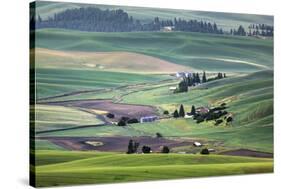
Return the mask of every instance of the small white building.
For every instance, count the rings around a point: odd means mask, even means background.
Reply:
[[[153,122],[157,120],[158,118],[158,116],[145,116],[140,118],[140,123]]]
[[[192,76],[192,73],[190,72],[177,72],[176,75],[177,78],[181,78],[185,77]]]
[[[172,91],[176,90],[178,88],[176,87],[169,87],[169,90]]]
[[[196,147],[201,147],[203,145],[199,142],[195,142],[192,144]]]
[[[186,115],[183,117],[189,119],[193,118],[193,115]]]
[[[161,28],[161,31],[168,32],[169,32],[173,31],[174,27],[175,26],[163,26],[165,27]]]

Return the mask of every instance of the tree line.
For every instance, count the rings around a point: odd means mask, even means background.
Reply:
[[[183,75],[182,79],[179,83],[177,89],[173,92],[177,93],[184,92],[188,92],[189,88],[189,87],[198,85],[199,84],[204,83],[215,80],[220,79],[226,78],[226,73],[224,73],[218,72],[216,77],[208,78],[207,78],[205,70],[202,75],[202,79],[200,78],[199,73],[195,73],[189,74],[187,75],[189,76]]]
[[[39,15],[36,19],[33,17],[31,18],[31,22],[35,22],[36,29],[43,28],[58,28],[78,30],[84,31],[105,32],[121,32],[144,31],[159,31],[163,28],[167,26],[171,27],[175,31],[180,31],[197,32],[208,33],[223,34],[223,30],[218,27],[216,23],[205,22],[196,20],[187,20],[179,18],[175,18],[172,20],[160,20],[159,17],[156,17],[151,21],[147,23],[143,23],[139,20],[135,19],[122,9],[112,10],[104,10],[94,7],[89,7],[83,8],[68,9],[62,12],[54,14],[54,17],[50,17],[44,20]]]
[[[269,25],[263,24],[252,24],[248,26],[248,31],[246,31],[244,27],[240,25],[238,28],[239,29],[231,29],[230,32],[231,35],[249,36],[257,36],[272,37],[274,33],[274,27]]]

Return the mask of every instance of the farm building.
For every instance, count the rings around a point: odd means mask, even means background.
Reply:
[[[201,147],[203,145],[199,142],[195,142],[194,141],[193,146],[197,147]]]
[[[176,87],[169,87],[169,90],[172,91],[176,90],[178,88]]]
[[[168,32],[169,32],[173,31],[174,27],[175,26],[165,26],[161,28],[161,31]]]
[[[198,114],[202,114],[200,115],[204,114],[207,114],[209,112],[209,108],[205,107],[198,107],[197,109],[196,107],[196,113]]]
[[[192,76],[192,73],[188,72],[177,72],[176,75],[177,78],[188,77],[188,76]]]
[[[187,114],[183,117],[189,119],[194,117],[192,116],[194,115],[191,115]]]
[[[157,120],[159,118],[156,116],[144,116],[146,117],[141,117],[140,119],[140,123],[152,122]]]

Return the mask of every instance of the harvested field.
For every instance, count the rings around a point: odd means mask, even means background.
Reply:
[[[48,68],[62,68],[66,67],[71,68],[82,68],[90,70],[100,70],[115,71],[126,72],[162,74],[171,73],[184,70],[186,71],[191,69],[190,67],[177,64],[152,56],[145,55],[140,53],[126,52],[122,51],[114,52],[94,52],[72,51],[53,50],[49,49],[41,48],[36,48],[36,59],[39,67]]]
[[[146,145],[151,147],[153,151],[160,151],[162,146],[167,146],[171,148],[176,147],[183,146],[192,145],[192,141],[180,140],[171,140],[162,138],[158,138],[148,137],[142,136],[144,137],[40,137],[40,139],[48,140],[49,141],[57,145],[69,150],[78,150],[82,151],[91,150],[117,152],[126,152],[129,140],[132,139],[140,143],[140,147],[139,150],[140,152],[142,145]],[[104,145],[99,145],[95,146],[88,143],[92,141],[96,143],[98,142]]]
[[[75,100],[71,101],[67,101],[49,102],[45,104],[52,105],[58,105],[68,107],[75,107],[82,108],[90,110],[93,110],[93,113],[97,110],[109,112],[115,115],[115,117],[114,121],[119,120],[120,117],[125,116],[123,117],[135,118],[139,119],[141,117],[146,116],[157,115],[157,110],[156,108],[152,106],[140,105],[117,103],[112,102],[112,100]]]
[[[237,150],[233,150],[220,153],[221,154],[225,155],[240,156],[248,156],[252,157],[267,158],[273,158],[273,154],[272,153],[262,152],[252,150],[244,149],[239,149]]]

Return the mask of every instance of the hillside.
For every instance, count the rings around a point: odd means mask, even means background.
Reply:
[[[188,67],[176,64],[171,63],[167,61],[142,54],[126,52],[95,52],[67,51],[51,50],[47,49],[37,48],[36,53],[35,59],[37,64],[37,68],[49,68],[56,69],[68,67],[66,68],[71,69],[99,70],[103,71],[104,70],[118,72],[142,73],[165,74],[174,73],[178,71],[187,71],[191,69]]]
[[[144,22],[150,22],[154,17],[158,17],[161,19],[174,19],[175,17],[189,20],[192,19],[196,19],[211,22],[216,22],[220,28],[221,27],[226,30],[230,30],[230,28],[238,28],[239,25],[243,25],[246,29],[250,24],[257,23],[262,23],[272,25],[273,23],[273,17],[264,15],[242,14],[238,14],[218,12],[193,11],[189,10],[165,9],[150,8],[138,7],[118,6],[110,5],[99,5],[81,4],[50,2],[37,2],[37,11],[40,16],[44,19],[49,17],[53,17],[55,13],[61,12],[67,9],[70,9],[84,7],[92,7],[94,6],[103,9],[122,9],[128,13],[131,16]]]
[[[75,160],[75,157],[67,158],[67,156],[72,156],[71,153],[64,158],[69,159],[64,163],[58,163],[40,166],[37,167],[36,179],[39,184],[38,186],[53,186],[78,184],[101,183],[109,183],[131,181],[155,180],[164,179],[172,179],[193,177],[212,176],[238,174],[265,173],[273,171],[272,164],[272,160],[267,159],[224,156],[218,156],[212,155],[208,156],[196,155],[168,154],[148,154],[144,155],[140,154],[135,155],[117,154],[101,154],[96,157],[88,158],[84,152],[80,152],[82,159],[80,160]],[[95,157],[95,152],[91,154]]]
[[[196,70],[235,72],[248,72],[257,71],[265,69],[272,69],[273,65],[273,40],[264,40],[247,37],[221,36],[212,34],[206,34],[182,32],[173,32],[169,33],[161,32],[151,32],[107,33],[83,32],[54,29],[44,29],[37,31],[36,35],[37,39],[36,44],[36,48],[46,48],[54,50],[67,51],[104,52],[129,52],[147,55],[167,61],[192,68]]]
[[[273,152],[273,71],[262,71],[243,76],[232,77],[207,83],[191,89],[187,94],[185,93],[174,94],[169,91],[169,86],[175,85],[174,81],[165,85],[159,85],[135,88],[124,91],[113,91],[103,92],[102,95],[108,98],[113,98],[122,94],[122,102],[127,103],[149,105],[153,105],[159,108],[160,112],[167,110],[172,113],[180,104],[184,104],[186,112],[190,110],[192,104],[197,107],[211,105],[218,105],[224,102],[230,107],[226,110],[234,114],[234,120],[231,126],[223,124],[219,126],[215,126],[213,121],[196,124],[194,120],[190,119],[182,119],[172,120],[166,119],[153,123],[139,124],[135,124],[125,127],[120,127],[112,126],[63,131],[41,134],[38,136],[66,136],[87,137],[94,136],[98,137],[111,136],[154,136],[158,132],[166,137],[187,138],[185,139],[196,138],[207,141],[209,146],[213,146],[215,140],[223,143],[215,148],[228,149],[246,148],[254,150],[259,150],[267,152]],[[101,94],[92,93],[78,96],[80,99],[97,98],[101,97]],[[72,100],[77,98],[77,96],[69,96],[66,100]],[[173,149],[179,151],[182,149]]]

